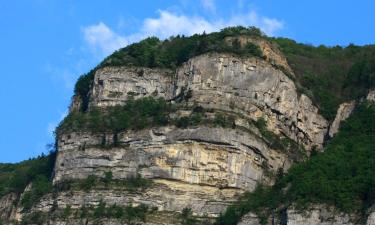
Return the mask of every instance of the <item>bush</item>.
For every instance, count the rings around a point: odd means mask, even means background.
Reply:
[[[235,126],[235,120],[234,116],[230,115],[226,115],[223,113],[216,113],[215,116],[214,121],[214,125],[226,128],[228,127],[230,128],[234,128]]]
[[[104,177],[100,178],[94,175],[90,175],[85,179],[73,181],[66,181],[62,183],[57,184],[55,187],[62,191],[66,191],[75,188],[81,189],[87,191],[91,190],[95,187],[103,185],[106,187],[111,186],[125,187],[129,191],[136,191],[142,189],[146,189],[152,185],[152,180],[147,179],[143,178],[139,175],[138,175],[124,179],[113,179],[111,172],[106,172]]]
[[[255,125],[259,130],[262,136],[271,148],[281,150],[288,154],[289,158],[296,162],[300,161],[306,158],[306,151],[303,145],[301,145],[296,142],[288,137],[284,136],[280,136],[275,134],[267,129],[267,123],[264,118],[259,118],[255,123]],[[249,122],[252,123],[254,122]]]
[[[193,225],[197,224],[197,220],[193,217],[192,212],[190,208],[185,208],[182,210],[181,217],[181,221],[183,225]]]
[[[145,221],[146,217],[146,215],[149,211],[149,209],[147,205],[142,204],[138,206],[134,207],[129,205],[125,207],[119,206],[115,204],[110,206],[108,206],[102,201],[100,201],[98,205],[94,208],[92,208],[92,212],[90,213],[86,208],[85,210],[84,217],[82,218],[92,217],[95,219],[110,218],[114,218],[123,220],[127,220],[127,224],[132,224],[132,222],[138,220]]]
[[[104,177],[102,180],[107,186],[112,180],[113,178],[113,175],[111,171],[107,171],[109,172],[105,172]]]
[[[130,129],[139,130],[148,127],[166,125],[169,119],[168,115],[172,108],[170,104],[163,99],[155,99],[151,97],[141,98],[142,99],[132,100],[133,99],[128,100],[124,106],[119,106],[109,107],[105,109],[93,109],[85,113],[81,112],[72,112],[61,122],[56,130],[58,135],[64,132],[80,130],[88,130],[97,133],[112,132],[115,134]]]
[[[89,175],[88,177],[80,182],[80,188],[86,191],[87,191],[93,188],[97,183],[97,177],[93,175]]]
[[[82,102],[81,108],[80,110],[84,112],[86,112],[88,108],[89,102],[89,93],[94,77],[95,70],[91,70],[90,72],[79,77],[75,85],[74,92],[77,96],[79,96]]]

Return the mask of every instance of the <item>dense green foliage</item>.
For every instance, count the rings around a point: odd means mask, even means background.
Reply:
[[[282,52],[286,55],[288,62],[296,74],[295,81],[298,83],[300,91],[308,95],[318,105],[323,116],[329,120],[333,119],[339,104],[346,101],[363,97],[371,87],[375,87],[375,45],[370,45],[361,47],[353,45],[350,45],[345,48],[339,46],[331,47],[327,47],[322,45],[318,47],[304,44],[299,44],[292,40],[284,38],[272,38],[271,41],[275,42],[279,45]]]
[[[85,218],[89,217],[97,219],[106,218],[113,218],[120,219],[127,222],[127,224],[132,224],[132,221],[137,220],[145,221],[146,215],[148,213],[149,209],[147,205],[142,204],[136,207],[129,206],[125,207],[123,207],[115,205],[107,206],[104,202],[100,202],[98,206],[88,212],[92,212],[88,215],[84,215],[83,218]]]
[[[248,28],[242,27],[229,27],[217,32],[206,34],[197,34],[188,37],[179,35],[175,37],[170,37],[169,39],[162,41],[155,37],[148,38],[138,43],[133,44],[117,51],[107,58],[103,62],[100,66],[135,66],[169,68],[173,69],[185,62],[190,58],[208,52],[224,52],[233,53],[242,56],[251,56],[262,57],[262,52],[259,47],[251,43],[250,43],[242,47],[237,39],[232,42],[225,41],[225,37],[232,36],[245,35],[259,37],[263,35],[259,29],[252,27]]]
[[[98,133],[110,131],[116,134],[118,132],[130,129],[138,130],[147,127],[165,125],[168,121],[168,113],[172,110],[172,106],[163,99],[155,99],[151,97],[147,97],[136,100],[129,99],[124,106],[120,106],[110,107],[106,109],[93,109],[85,113],[77,111],[69,114],[60,124],[57,129],[57,134],[69,130],[87,130]]]
[[[71,216],[76,217],[90,221],[94,224],[103,224],[102,221],[104,219],[117,219],[127,224],[136,224],[133,222],[140,221],[145,221],[146,215],[152,213],[154,209],[151,209],[147,206],[142,204],[136,207],[130,206],[119,206],[115,204],[113,205],[107,205],[101,200],[98,205],[94,207],[93,206],[87,207],[83,206],[81,209],[73,210],[69,205],[61,212],[52,212],[52,216],[42,212],[33,212],[24,216],[21,221],[20,225],[35,224],[45,224],[48,218],[55,216],[56,217],[61,217],[65,219],[69,222],[69,217]]]
[[[194,225],[198,223],[196,222],[198,222],[196,218],[194,218],[192,212],[190,208],[184,208],[181,213],[181,221],[182,225]]]
[[[6,194],[11,192],[18,193],[22,193],[27,185],[33,182],[33,186],[30,194],[26,195],[25,201],[23,200],[26,205],[29,200],[26,199],[34,199],[41,195],[40,194],[45,192],[49,187],[44,184],[48,183],[51,177],[56,155],[55,151],[46,156],[42,155],[32,159],[26,160],[22,162],[14,164],[0,164],[0,197]]]
[[[90,71],[90,72],[79,77],[75,85],[74,92],[76,95],[76,96],[80,98],[81,102],[82,102],[80,111],[84,112],[87,111],[89,103],[89,93],[94,77],[95,70],[96,69]]]
[[[105,187],[113,186],[126,188],[126,190],[133,191],[146,189],[152,185],[152,180],[147,179],[143,178],[139,175],[125,179],[118,180],[112,178],[112,174],[111,172],[107,172],[103,178],[100,178],[96,176],[92,175],[88,176],[86,179],[67,182],[63,185],[66,190],[77,188],[80,189],[87,191],[96,187],[104,186]]]
[[[237,224],[237,222],[241,216],[250,211],[258,214],[263,220],[273,212],[295,203],[297,207],[305,207],[312,203],[323,203],[336,206],[339,209],[345,212],[364,212],[371,206],[375,204],[375,105],[364,103],[357,108],[355,112],[342,126],[339,133],[332,139],[326,148],[324,153],[317,154],[307,161],[295,165],[283,176],[279,173],[279,178],[274,186],[270,187],[259,186],[253,193],[248,193],[236,204],[232,206],[217,220],[216,224],[221,225]]]
[[[56,192],[80,190],[88,191],[97,189],[108,188],[119,188],[131,192],[141,191],[147,189],[153,185],[153,181],[150,179],[146,179],[142,177],[138,174],[139,175],[133,177],[129,177],[125,179],[113,179],[112,172],[109,171],[104,174],[104,177],[100,177],[93,175],[89,175],[87,178],[83,179],[68,180],[60,182],[54,185],[53,190]]]

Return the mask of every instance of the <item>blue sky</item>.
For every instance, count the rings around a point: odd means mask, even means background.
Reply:
[[[0,162],[16,162],[39,154],[46,151],[45,145],[53,142],[52,130],[66,114],[75,82],[78,76],[86,72],[113,51],[128,44],[148,36],[153,35],[163,38],[179,33],[188,35],[195,33],[215,31],[225,26],[232,25],[257,26],[263,29],[269,35],[289,37],[303,43],[333,45],[345,45],[352,43],[360,45],[375,43],[375,1],[371,0],[318,0],[312,1],[290,0],[256,0],[252,1],[242,0],[225,1],[221,0],[139,0],[135,1],[95,0],[86,1],[66,0],[16,0],[12,1],[0,0],[0,73],[1,80],[0,97],[1,101],[0,120]]]

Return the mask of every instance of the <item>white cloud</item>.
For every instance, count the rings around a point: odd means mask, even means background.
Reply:
[[[159,18],[149,18],[144,21],[141,32],[145,36],[153,35],[162,38],[167,38],[172,35],[180,34],[191,35],[197,33],[202,33],[203,31],[210,32],[217,31],[228,26],[235,26],[239,25],[246,26],[254,26],[258,27],[268,35],[272,35],[283,28],[283,23],[276,19],[260,16],[256,11],[251,11],[245,14],[241,14],[235,15],[226,20],[221,19],[221,20],[210,21],[204,18],[195,16],[188,16],[167,11],[159,10]]]
[[[273,35],[276,31],[280,30],[284,27],[283,23],[275,19],[265,18],[261,18],[262,22],[261,22],[263,25],[263,31],[267,34]]]
[[[217,24],[211,23],[203,18],[197,17],[191,16],[193,17],[187,17],[189,16],[175,14],[167,11],[159,11],[159,17],[153,19],[149,18],[144,21],[142,29],[142,33],[146,36],[156,36],[163,39],[169,37],[173,35],[181,34],[190,35],[198,33],[202,33],[204,31],[208,32],[212,32],[218,29]]]
[[[165,10],[159,10],[159,16],[156,18],[146,18],[143,22],[138,32],[127,36],[123,36],[115,32],[102,22],[99,22],[98,24],[86,27],[83,30],[85,41],[93,51],[98,52],[105,56],[126,45],[150,36],[156,36],[162,39],[164,39],[176,34],[191,35],[204,32],[208,33],[218,31],[223,28],[229,26],[235,26],[239,25],[244,26],[255,26],[259,28],[268,35],[274,35],[275,33],[283,28],[283,22],[276,19],[259,15],[256,11],[251,11],[247,13],[234,15],[225,20],[224,19],[214,20],[208,20],[202,17],[185,15]],[[209,3],[213,1],[205,1]]]
[[[101,53],[106,55],[111,53],[116,50],[127,45],[128,43],[128,39],[118,34],[113,31],[106,25],[102,22],[97,23],[99,24],[89,26],[84,28],[83,29],[83,33],[85,41],[91,46],[93,51]]]
[[[47,130],[48,134],[50,137],[54,137],[54,133],[56,128],[60,122],[61,121],[68,115],[68,111],[67,110],[65,111],[61,113],[60,112],[60,116],[58,120],[48,123]]]
[[[201,0],[201,3],[204,8],[209,11],[213,12],[217,11],[216,10],[215,0]]]

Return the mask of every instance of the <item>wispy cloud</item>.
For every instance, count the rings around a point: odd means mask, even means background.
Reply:
[[[188,16],[181,14],[180,15],[172,12],[160,10],[158,18],[149,18],[145,19],[141,32],[145,36],[156,36],[163,39],[173,35],[182,34],[186,35],[190,35],[198,33],[202,33],[204,31],[208,32],[212,32],[218,30],[218,24],[210,22],[201,17],[193,16]]]
[[[191,35],[206,32],[208,33],[216,31],[228,26],[235,26],[239,25],[246,26],[254,26],[258,27],[268,35],[273,35],[284,27],[283,22],[279,20],[260,15],[254,10],[246,13],[233,15],[227,19],[211,20],[197,16],[192,16],[165,10],[158,10],[159,16],[155,18],[145,18],[138,32],[136,32],[130,35],[121,35],[112,30],[112,29],[102,22],[83,28],[84,39],[92,51],[97,52],[105,56],[116,50],[129,44],[150,36],[156,36],[162,39],[178,34]],[[214,7],[213,1],[206,1],[207,7]],[[213,4],[213,6],[208,5]]]
[[[216,10],[215,0],[201,0],[201,3],[203,7],[207,10],[211,12],[215,12]]]
[[[105,24],[102,21],[97,24],[86,27],[83,28],[83,30],[84,40],[88,43],[91,48],[91,50],[95,52],[99,52],[105,54],[109,54],[120,47],[126,46],[129,43],[127,38],[122,36],[118,34],[112,30]]]

